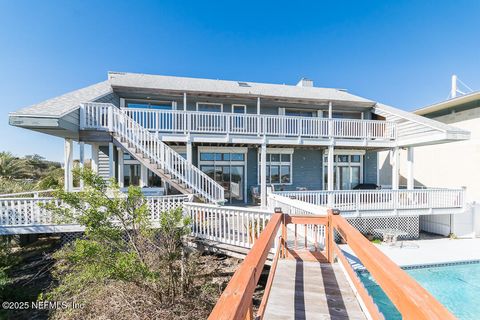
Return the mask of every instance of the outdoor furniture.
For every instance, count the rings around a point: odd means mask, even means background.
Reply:
[[[374,229],[375,232],[382,234],[382,237],[383,243],[388,244],[394,246],[397,242],[398,237],[400,236],[404,236],[408,235],[408,233],[402,230],[390,228],[384,228],[380,229]]]
[[[259,191],[259,187],[257,186],[252,186],[250,189],[252,197],[252,199],[255,204],[259,204],[261,201],[260,193]]]

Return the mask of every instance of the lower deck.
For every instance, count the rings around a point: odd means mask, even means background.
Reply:
[[[267,320],[274,319],[362,319],[366,318],[351,287],[338,262],[334,264],[308,261],[297,259],[283,259],[279,260],[263,319]]]

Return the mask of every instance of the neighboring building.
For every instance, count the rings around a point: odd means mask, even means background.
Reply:
[[[466,214],[450,217],[444,216],[430,217],[428,221],[433,231],[446,230],[448,224],[459,235],[471,235],[480,236],[480,173],[478,169],[480,162],[480,92],[478,91],[456,97],[417,110],[413,113],[451,125],[471,132],[471,139],[446,145],[427,146],[415,149],[415,161],[416,165],[415,176],[416,183],[432,186],[447,187],[457,186],[466,188],[466,196],[467,204],[470,209]]]
[[[72,190],[73,140],[80,143],[80,162],[84,162],[84,144],[92,147],[92,168],[105,177],[115,177],[121,186],[138,185],[145,187],[158,187],[185,193],[194,193],[207,202],[251,203],[257,198],[266,207],[267,185],[273,185],[275,190],[350,190],[360,184],[378,184],[380,180],[378,154],[381,150],[389,150],[393,160],[387,185],[392,189],[398,189],[400,184],[399,161],[400,149],[454,142],[468,144],[469,132],[464,130],[353,95],[344,90],[314,87],[312,80],[303,79],[296,85],[284,85],[177,77],[116,72],[110,72],[107,80],[17,111],[10,115],[9,124],[64,138],[65,142],[66,188]],[[418,219],[418,215],[442,213],[449,207],[438,205],[428,209],[414,205],[417,201],[408,196],[409,205],[402,208]],[[377,216],[397,214],[397,207],[388,210],[379,207],[373,210]],[[413,189],[413,161],[410,161],[406,182],[408,189]],[[459,166],[450,162],[448,168],[442,168],[442,174],[454,174]],[[329,205],[341,206],[339,197],[329,195]],[[461,202],[461,196],[449,196],[457,203]],[[359,215],[359,206],[349,210]],[[382,195],[383,202],[388,196]]]

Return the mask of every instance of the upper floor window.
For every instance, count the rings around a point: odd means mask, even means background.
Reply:
[[[137,100],[127,100],[125,105],[129,108],[139,108],[146,109],[165,110],[172,110],[173,108],[173,102],[171,101],[157,101]]]
[[[312,117],[314,116],[314,112],[312,111],[301,110],[291,109],[285,109],[285,115],[288,116],[308,117]]]
[[[223,112],[223,104],[219,103],[213,103],[197,102],[196,107],[197,111],[210,112]]]
[[[332,112],[332,118],[337,119],[362,119],[362,113],[358,112],[339,111],[336,111]],[[324,113],[324,117],[328,117],[328,111],[325,111]]]

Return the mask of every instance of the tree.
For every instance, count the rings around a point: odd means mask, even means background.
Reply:
[[[168,296],[173,303],[179,288],[187,288],[188,277],[182,277],[182,271],[185,263],[182,259],[183,237],[189,233],[189,220],[183,217],[181,209],[173,210],[162,213],[158,229],[154,229],[149,220],[149,213],[147,205],[140,188],[131,186],[126,194],[121,193],[118,186],[114,180],[107,181],[90,170],[76,168],[73,175],[83,179],[85,188],[79,192],[67,192],[60,189],[55,192],[55,197],[61,200],[63,204],[59,206],[53,203],[46,205],[58,221],[77,223],[85,227],[85,236],[58,251],[55,256],[58,262],[55,273],[60,285],[50,293],[52,298],[65,298],[65,295],[75,295],[84,294],[97,284],[109,281],[121,281],[135,284],[157,296],[162,301],[167,301],[163,298]],[[161,279],[168,279],[167,283]]]
[[[24,160],[15,157],[9,152],[0,152],[0,178],[7,179],[9,180],[23,178],[27,175],[29,171],[29,167],[28,163]]]

